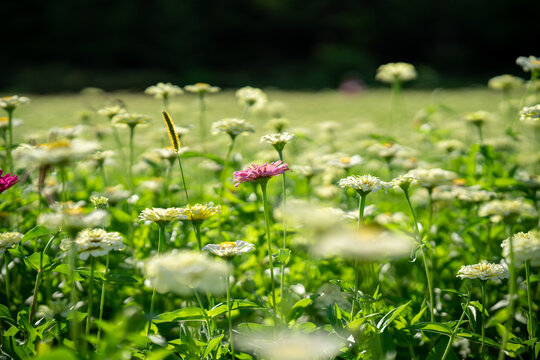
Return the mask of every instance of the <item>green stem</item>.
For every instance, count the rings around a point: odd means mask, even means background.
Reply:
[[[100,305],[99,319],[100,325],[98,328],[97,337],[98,340],[97,343],[99,347],[101,335],[101,328],[102,330],[101,322],[103,318],[104,305],[107,279],[107,273],[108,275],[110,257],[108,252],[106,259],[106,264],[104,274],[104,279],[102,282]]]
[[[152,321],[154,306],[156,291],[157,290],[153,289],[151,300],[149,315],[149,323],[148,321],[147,331],[146,335],[148,336],[150,332]],[[158,250],[158,255],[161,253],[162,243],[164,241],[165,235],[165,226],[163,225],[159,225],[159,229]]]
[[[37,273],[33,292],[32,303],[30,312],[29,317],[29,323],[32,325],[37,303],[37,299],[39,287],[41,279],[41,273],[42,275],[41,268],[39,268]]]
[[[206,310],[203,305],[199,295],[198,294],[196,289],[192,289],[197,301],[197,302],[203,313],[207,327],[207,340],[209,341],[213,338],[213,333],[211,325],[211,321]]]
[[[223,198],[226,185],[227,174],[230,157],[234,146],[235,141],[235,137],[231,135],[231,142],[228,148],[225,159],[224,166],[222,171],[221,180],[222,186],[220,192],[220,203],[223,203]]]
[[[465,310],[463,310],[463,311],[460,318],[451,335],[448,343],[446,347],[443,355],[441,359],[441,360],[445,360],[448,355],[456,333],[460,326],[463,321],[464,316],[465,314]],[[466,307],[465,305],[464,309],[468,309],[470,299],[468,299],[467,302]]]
[[[499,360],[503,360],[505,356],[504,350],[506,349],[507,342],[512,328],[514,315],[514,300],[516,289],[516,278],[515,269],[514,254],[512,232],[512,225],[508,224],[507,228],[507,232],[509,247],[509,262],[508,266],[509,270],[509,301],[508,310],[509,318],[507,319],[505,332],[503,336],[502,342],[498,357]]]
[[[89,286],[88,299],[88,306],[86,326],[86,335],[89,335],[90,332],[91,322],[93,303],[94,282],[95,260],[94,256],[90,256],[90,276],[89,280],[90,282]]]
[[[485,311],[486,303],[486,281],[481,281],[482,289],[482,326],[481,330],[482,340],[481,350],[482,354],[482,360],[485,356],[485,315],[486,309]]]
[[[274,273],[273,262],[272,249],[270,237],[270,221],[268,205],[267,200],[266,186],[266,182],[260,183],[263,200],[263,205],[265,218],[266,232],[269,262],[269,267],[271,279],[272,302],[273,308],[274,330],[274,338],[277,334],[277,325],[278,327],[277,318],[276,302],[275,291],[275,286]]]
[[[72,340],[76,349],[80,350],[79,335],[80,331],[79,326],[78,316],[76,308],[77,300],[76,284],[75,275],[76,255],[76,251],[74,241],[72,237],[69,239],[71,242],[69,249],[69,264],[70,292],[70,298],[72,309],[71,330],[71,334]]]
[[[202,251],[202,241],[200,229],[200,224],[196,224],[195,222],[192,222],[193,226],[196,235],[198,247],[199,252],[200,251]]]
[[[119,136],[118,130],[116,126],[114,126],[112,127],[113,131],[113,136],[114,136],[117,147],[117,150],[120,155],[123,167],[124,165],[125,167],[126,161],[125,154],[123,150],[123,146]]]
[[[358,301],[359,281],[360,277],[358,259],[359,258],[355,257],[354,268],[353,300],[350,318],[352,322],[356,312],[356,305]],[[361,230],[360,229],[364,221],[364,212],[367,193],[359,193],[360,197],[359,198],[359,210],[357,226],[357,230]]]
[[[12,171],[13,162],[12,161],[12,154],[11,154],[13,143],[13,128],[12,124],[13,116],[13,110],[8,110],[8,142],[6,148],[6,153],[8,164],[8,171]]]
[[[67,177],[66,170],[64,165],[63,165],[59,168],[61,180],[61,198],[63,202],[64,202],[68,201],[67,190],[66,192],[67,182]]]
[[[285,172],[282,175],[282,191],[283,197],[282,212],[283,225],[282,223],[283,229],[283,241],[282,248],[285,249],[287,248],[286,240],[287,236],[286,219],[286,181]],[[284,310],[283,305],[286,303],[282,300],[285,298],[284,290],[285,284],[285,262],[282,261],[280,271],[280,286],[281,308],[282,318],[284,315]],[[283,157],[282,150],[277,150],[278,154],[281,161],[283,162]]]
[[[479,142],[482,146],[484,142],[483,140],[482,125],[478,124],[479,125],[476,125],[478,137],[479,137]]]
[[[184,173],[182,165],[181,158],[180,154],[178,152],[177,157],[177,158],[181,175],[183,186],[184,191],[188,205],[190,204],[189,198],[186,185]]]
[[[535,338],[534,328],[532,303],[532,293],[530,283],[530,261],[528,258],[525,262],[526,279],[527,289],[528,312],[529,318],[528,320],[529,338],[531,340]],[[534,343],[531,343],[531,347],[532,359],[534,359],[535,348],[534,347]]]
[[[199,97],[200,114],[199,119],[200,134],[200,138],[201,146],[203,150],[203,153],[206,153],[206,129],[205,125],[206,113],[206,106],[204,94],[200,94]]]
[[[128,183],[131,191],[135,190],[134,189],[133,171],[134,155],[134,132],[135,126],[130,126],[129,147],[129,156],[128,179]]]
[[[232,307],[231,300],[231,292],[232,290],[230,282],[230,275],[232,275],[228,273],[227,272],[226,277],[227,301],[228,322],[229,332],[229,341],[231,350],[232,358],[234,360],[235,358],[235,354],[233,336],[232,324],[231,307]]]
[[[5,279],[6,297],[6,304],[9,310],[10,309],[11,301],[10,303],[11,298],[10,293],[10,288],[9,269],[8,267],[9,263],[9,255],[7,251],[7,249],[4,253],[4,258],[6,275]]]

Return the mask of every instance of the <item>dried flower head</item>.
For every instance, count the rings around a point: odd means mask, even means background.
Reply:
[[[15,95],[9,96],[0,98],[0,107],[4,109],[9,112],[13,111],[16,108],[21,105],[26,104],[31,100],[27,97]]]
[[[367,194],[371,192],[375,193],[379,190],[387,190],[390,186],[390,184],[381,180],[377,177],[370,175],[364,175],[360,176],[354,175],[339,180],[338,185],[343,188],[347,187],[351,188],[355,190],[361,194]]]
[[[222,132],[229,134],[234,140],[238,135],[250,132],[252,133],[255,132],[254,127],[243,119],[231,118],[226,118],[213,123],[211,129],[212,134],[216,135]]]
[[[233,242],[222,242],[219,244],[210,244],[206,245],[201,249],[211,253],[218,256],[225,258],[231,258],[235,256],[240,254],[249,252],[255,249],[255,247],[253,244],[240,240]]]
[[[237,188],[240,183],[249,182],[261,183],[265,183],[272,177],[277,176],[282,174],[289,169],[287,164],[280,161],[275,161],[277,162],[267,163],[260,165],[253,164],[244,170],[233,172],[235,185]]]
[[[11,248],[13,247],[21,241],[23,237],[23,234],[16,232],[6,232],[4,233],[0,233],[0,255],[2,255],[6,250]]]
[[[100,228],[94,229],[85,229],[78,234],[74,242],[75,248],[78,253],[81,260],[86,260],[90,256],[97,257],[106,255],[113,250],[120,250],[124,248],[122,236],[117,232],[108,232]]]
[[[283,150],[286,144],[290,142],[291,140],[295,138],[295,136],[286,132],[284,133],[280,133],[265,135],[260,138],[260,142],[263,143],[265,142],[271,144],[278,152]]]
[[[526,261],[530,261],[531,266],[540,266],[540,232],[536,230],[532,230],[526,233],[520,232],[512,236],[512,242],[514,257],[514,265],[519,266]],[[510,260],[510,248],[509,239],[505,239],[502,243],[503,255],[508,263]]]
[[[183,94],[183,90],[179,87],[169,82],[167,83],[160,82],[155,85],[149,87],[145,89],[145,94],[151,95],[158,99],[167,99],[177,95]]]
[[[462,266],[458,272],[457,278],[458,276],[462,279],[471,279],[490,280],[503,279],[508,278],[509,273],[507,268],[500,264],[488,263],[486,260],[478,264]]]
[[[174,207],[172,208],[148,208],[142,211],[139,215],[139,221],[149,221],[154,222],[160,226],[163,226],[171,222],[182,220],[187,220],[187,216],[185,214],[183,209]]]
[[[195,93],[200,95],[204,95],[208,93],[216,93],[220,91],[220,88],[216,86],[211,86],[210,84],[206,83],[194,83],[196,84],[184,86],[184,89],[188,92]]]
[[[112,119],[112,124],[116,126],[125,126],[134,127],[138,125],[146,125],[152,120],[146,115],[135,113],[122,113],[115,115]]]
[[[397,80],[402,82],[416,79],[417,75],[415,68],[412,64],[401,62],[396,63],[389,63],[382,65],[377,69],[376,80],[387,83],[392,83]]]

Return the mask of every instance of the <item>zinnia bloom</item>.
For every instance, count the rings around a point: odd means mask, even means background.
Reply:
[[[401,62],[396,63],[390,63],[382,65],[377,69],[376,80],[387,83],[392,83],[397,80],[402,81],[408,81],[416,79],[417,75],[415,68],[412,64]]]
[[[524,107],[520,112],[520,121],[524,122],[525,124],[532,125],[536,125],[536,126],[540,125],[540,104],[536,104],[538,105],[528,107]]]
[[[260,89],[247,86],[237,90],[235,94],[238,99],[240,105],[255,106],[255,105],[259,106],[265,104],[267,101],[267,97],[265,93]]]
[[[211,131],[213,135],[219,134],[220,132],[224,132],[230,135],[234,140],[238,135],[249,132],[255,132],[254,127],[243,119],[231,118],[226,118],[215,122],[212,124]]]
[[[524,81],[523,79],[509,74],[505,74],[491,78],[488,82],[488,87],[494,90],[507,91],[517,88],[519,88],[523,85]]]
[[[0,255],[1,255],[8,249],[19,243],[23,237],[23,234],[16,232],[6,232],[4,233],[0,233]]]
[[[233,242],[228,241],[226,242],[222,242],[219,244],[209,244],[203,247],[202,250],[208,251],[215,255],[226,258],[231,258],[235,256],[240,254],[249,252],[255,249],[255,247],[253,244],[240,240]]]
[[[530,260],[532,266],[540,266],[540,231],[532,230],[526,233],[522,232],[513,235],[512,240],[514,256],[514,261],[515,265],[519,266],[527,260]],[[510,254],[509,239],[505,239],[501,245],[503,249],[503,255],[509,263]]]
[[[457,178],[457,174],[453,172],[444,170],[439,168],[427,169],[418,168],[410,171],[405,175],[407,176],[414,177],[419,179],[420,185],[427,188],[432,188],[436,186],[448,183]]]
[[[114,116],[115,116],[119,114],[127,113],[126,109],[123,107],[118,105],[114,105],[112,106],[107,106],[103,108],[98,110],[98,114],[104,116],[108,117],[110,121]]]
[[[121,236],[118,232],[108,232],[99,228],[94,229],[87,229],[80,232],[75,240],[74,244],[81,260],[86,260],[90,256],[96,257],[103,256],[114,250],[120,250],[124,248],[123,240]]]
[[[486,261],[480,262],[482,263],[472,265],[462,266],[458,272],[457,278],[458,276],[462,279],[476,279],[485,280],[494,279],[503,279],[508,278],[509,273],[507,268],[502,265],[498,264],[489,263]]]
[[[17,107],[23,104],[27,104],[30,100],[29,98],[22,96],[14,95],[12,96],[11,96],[0,98],[0,107],[5,109],[5,110],[9,112],[14,110]]]
[[[162,226],[174,221],[183,220],[187,220],[187,217],[184,212],[182,208],[147,208],[140,213],[139,218],[140,221],[149,221],[154,222],[160,226]]]
[[[466,114],[465,116],[465,120],[466,120],[472,124],[479,126],[483,125],[484,123],[489,122],[493,120],[493,115],[486,111],[480,110],[481,111],[471,112]]]
[[[534,217],[538,214],[535,209],[531,204],[527,203],[520,199],[514,200],[505,199],[501,200],[496,199],[486,203],[481,206],[478,211],[478,216],[485,217],[489,216],[492,222],[498,222],[502,220],[512,222],[521,216],[528,217]]]
[[[180,209],[187,218],[187,220],[191,221],[195,223],[201,223],[209,218],[213,215],[221,213],[221,205],[213,206],[213,204],[204,205],[202,204],[196,204],[191,206],[189,205],[185,208]]]
[[[286,132],[284,133],[280,133],[265,135],[260,138],[261,143],[265,142],[270,144],[274,146],[274,148],[278,151],[282,151],[285,145],[293,139],[295,138],[295,136]]]
[[[540,71],[540,58],[538,58],[534,56],[524,57],[526,56],[521,56],[516,59],[516,64],[522,67],[522,69],[526,72],[536,71]]]
[[[250,182],[261,183],[265,183],[272,177],[277,176],[284,173],[285,171],[290,170],[287,163],[283,163],[282,161],[275,161],[277,162],[267,163],[260,165],[252,164],[251,166],[244,170],[237,171],[233,173],[235,180],[232,182],[236,182],[235,187],[238,187],[239,183]]]
[[[363,162],[363,158],[358,155],[354,155],[352,156],[344,156],[337,158],[336,158],[329,160],[327,164],[330,165],[340,168],[344,169],[348,169],[352,167],[360,164]]]
[[[145,90],[145,94],[152,95],[157,99],[167,99],[174,96],[178,95],[183,94],[183,90],[179,87],[169,82],[167,83],[160,82],[157,84],[149,87]]]
[[[2,176],[4,170],[0,170],[0,193],[4,192],[5,191],[14,185],[18,182],[19,177],[10,173],[7,174]]]
[[[194,83],[196,84],[184,86],[184,88],[187,92],[196,93],[200,95],[204,95],[207,93],[216,93],[220,91],[220,88],[216,86],[211,86],[210,84],[206,83]]]
[[[146,115],[134,113],[122,113],[115,115],[112,119],[112,124],[116,126],[125,126],[134,127],[138,125],[146,125],[152,120]]]
[[[353,189],[360,193],[366,193],[366,194],[371,192],[375,193],[379,190],[383,189],[385,190],[390,187],[390,184],[385,182],[381,180],[377,177],[371,175],[367,175],[359,176],[355,175],[339,180],[338,185],[343,188],[348,187]]]

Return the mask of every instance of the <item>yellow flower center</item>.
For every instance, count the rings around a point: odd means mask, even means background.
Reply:
[[[235,242],[223,242],[219,244],[221,245],[220,246],[221,250],[225,250],[233,248],[236,246]]]
[[[195,84],[196,86],[205,87],[210,85],[207,83],[197,83]]]
[[[66,214],[71,215],[81,215],[83,213],[83,209],[81,208],[72,208],[70,209],[66,209],[65,212]]]
[[[7,117],[0,117],[0,122],[8,122],[9,120],[9,118]]]
[[[387,148],[391,148],[395,145],[393,143],[389,142],[385,143],[382,144],[382,145]]]
[[[57,141],[55,142],[39,144],[39,146],[44,147],[50,150],[60,148],[66,148],[70,147],[70,142],[68,141]]]
[[[466,179],[460,178],[453,180],[453,184],[459,186],[465,186],[466,184]]]
[[[344,164],[346,164],[350,163],[351,159],[350,157],[343,157],[339,159],[340,162]]]

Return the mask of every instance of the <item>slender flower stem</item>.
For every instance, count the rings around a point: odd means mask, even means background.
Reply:
[[[106,259],[106,262],[104,274],[104,278],[102,282],[101,294],[100,303],[99,322],[101,323],[103,316],[105,297],[107,278],[109,267],[109,265],[110,257],[108,252]],[[99,347],[101,335],[101,324],[98,328],[97,337],[98,341],[97,343]]]
[[[41,267],[38,269],[35,281],[33,293],[31,309],[29,316],[29,322],[32,326],[33,318],[34,316],[37,303],[37,297],[42,274]]]
[[[65,166],[61,165],[59,169],[61,180],[61,198],[63,202],[64,202],[68,201],[67,190],[66,192],[67,182],[67,175],[66,171]]]
[[[95,260],[94,256],[90,256],[90,276],[89,280],[90,282],[89,286],[88,299],[88,306],[86,326],[86,335],[90,334],[91,321],[93,304],[94,282]]]
[[[486,303],[486,281],[481,281],[482,291],[482,315],[481,319],[482,319],[482,326],[481,330],[482,340],[481,350],[482,354],[482,359],[484,358],[485,354],[485,315],[486,309],[485,311]]]
[[[181,158],[180,154],[178,152],[177,157],[177,158],[181,175],[183,186],[184,191],[188,205],[190,204],[189,198],[186,185],[184,173],[182,165]]]
[[[11,301],[10,303],[11,298],[10,293],[10,287],[9,268],[9,255],[7,251],[5,251],[4,254],[5,269],[6,273],[5,279],[6,297],[6,304],[8,308],[9,309],[10,309]]]
[[[13,126],[12,122],[13,118],[13,110],[8,110],[8,142],[6,146],[6,153],[8,165],[8,171],[12,171],[13,162],[12,161],[12,154],[11,154],[13,143]]]
[[[77,296],[75,275],[76,255],[76,251],[74,241],[72,236],[70,240],[71,244],[70,244],[68,257],[69,259],[69,267],[70,289],[70,299],[72,308],[71,331],[71,335],[75,348],[79,350],[80,343],[79,335],[80,331],[77,310],[76,311],[77,300]]]
[[[196,289],[192,289],[198,304],[202,311],[204,316],[207,328],[207,340],[210,341],[213,336],[213,330],[211,325],[211,321],[206,310],[203,305],[199,295],[198,294]]]
[[[128,180],[129,186],[132,191],[134,190],[133,168],[134,158],[134,134],[135,126],[130,126],[129,148],[130,151],[129,156]]]
[[[528,258],[525,262],[526,279],[527,287],[528,314],[529,316],[528,321],[529,339],[531,340],[535,338],[533,318],[532,299],[530,281],[530,261]],[[534,355],[535,351],[533,343],[531,343],[531,347],[532,359],[534,359]]]
[[[163,97],[163,109],[166,111],[168,111],[169,105],[169,99],[167,94],[166,93]]]
[[[464,316],[465,314],[465,310],[463,310],[463,311],[460,318],[458,322],[453,330],[448,343],[446,347],[443,355],[441,359],[441,360],[445,360],[449,353],[452,344],[456,334],[463,321]],[[464,309],[467,309],[469,305],[470,300],[468,297],[467,303]]]
[[[359,281],[360,277],[359,270],[358,258],[355,256],[354,271],[354,279],[353,290],[354,292],[350,318],[352,322],[356,312],[356,305],[358,301]],[[360,193],[359,202],[359,210],[357,226],[357,230],[360,230],[364,220],[364,211],[367,193]]]
[[[286,177],[284,172],[282,175],[282,192],[283,196],[282,207],[282,216],[283,220],[282,224],[283,228],[283,241],[282,248],[285,249],[287,248],[286,240],[287,236],[286,219]],[[283,306],[285,302],[283,300],[285,297],[284,293],[285,289],[284,290],[285,282],[285,264],[283,261],[281,264],[281,272],[280,287],[281,307],[282,317],[284,312]],[[282,150],[277,150],[278,154],[281,161],[283,162],[283,157]]]
[[[199,116],[200,138],[201,146],[203,150],[203,153],[206,153],[206,128],[205,124],[206,114],[206,107],[205,98],[204,94],[201,93],[199,96],[199,103],[200,109]]]
[[[125,166],[126,162],[125,154],[123,150],[123,146],[119,135],[118,130],[116,126],[112,126],[113,132],[113,136],[114,136],[117,147],[117,150],[120,155],[123,166]]]
[[[156,291],[157,290],[153,289],[151,300],[149,315],[149,320],[147,328],[147,336],[149,335],[151,327],[153,314],[154,306]],[[158,255],[161,253],[162,243],[164,241],[165,235],[165,226],[160,224],[159,226],[159,230],[158,251]]]
[[[509,262],[508,266],[509,270],[509,301],[508,310],[509,318],[507,319],[505,332],[504,333],[500,350],[498,356],[498,360],[503,360],[505,356],[504,350],[506,349],[507,342],[512,328],[514,315],[514,301],[516,290],[516,278],[515,269],[514,254],[512,232],[512,225],[508,224],[507,228],[507,232],[509,247]]]
[[[266,185],[268,185],[264,182],[260,184],[263,200],[263,205],[265,218],[266,232],[269,262],[269,267],[271,279],[272,302],[273,308],[274,330],[274,338],[277,334],[277,325],[278,327],[277,318],[276,302],[275,289],[274,271],[273,264],[272,249],[271,245],[270,234],[270,222],[268,205],[267,200]]]
[[[417,239],[417,242],[420,249],[425,272],[429,298],[430,318],[431,322],[434,322],[434,298],[432,286],[432,282],[430,274],[429,267],[427,259],[422,241],[420,237],[420,232],[418,228],[418,221],[407,190],[404,189],[405,196],[414,221],[414,227]]]
[[[231,136],[231,142],[228,148],[225,159],[223,170],[222,169],[221,182],[222,184],[220,192],[220,203],[223,203],[223,199],[224,193],[226,186],[226,180],[229,162],[230,158],[235,142],[235,137]]]
[[[228,322],[229,332],[229,341],[231,350],[232,358],[234,360],[235,358],[235,354],[233,336],[232,324],[231,309],[232,306],[231,301],[231,294],[232,288],[230,282],[230,278],[231,274],[227,273],[226,277],[227,301]]]
[[[479,125],[476,125],[478,137],[479,137],[479,142],[482,146],[484,142],[483,139],[482,125],[478,124]]]
[[[196,224],[196,223],[192,221],[194,231],[195,231],[196,236],[197,240],[198,248],[199,251],[202,251],[202,241],[201,237],[200,224]]]

